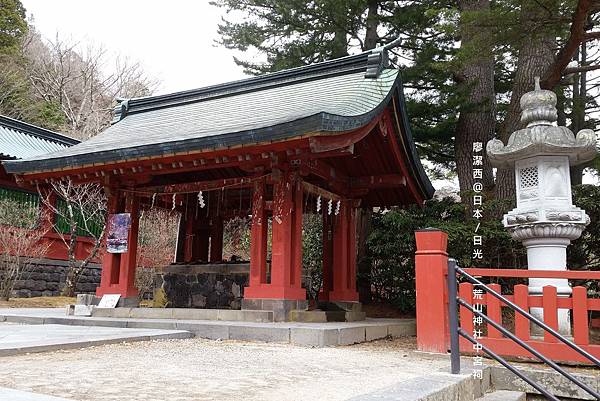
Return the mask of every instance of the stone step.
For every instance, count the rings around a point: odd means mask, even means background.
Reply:
[[[195,320],[241,321],[248,322],[255,322],[262,323],[273,322],[273,312],[261,310],[240,310],[218,309],[171,308],[128,308],[124,307],[110,308],[96,308],[92,310],[92,317],[125,318],[164,319]]]
[[[486,394],[482,397],[476,400],[483,401],[526,401],[526,392],[517,391],[497,390]]]
[[[322,347],[353,344],[390,337],[416,336],[416,323],[414,319],[369,319],[364,322],[354,322],[306,323],[288,322],[268,323],[197,320],[122,318],[65,316],[63,309],[45,309],[37,308],[28,310],[8,309],[0,309],[0,322],[27,324],[53,324],[83,326],[159,329],[188,331],[197,337],[212,339],[226,339],[286,343],[303,346]]]

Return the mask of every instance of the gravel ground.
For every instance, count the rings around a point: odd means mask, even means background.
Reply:
[[[188,340],[170,340],[100,346],[76,350],[0,358],[0,386],[80,400],[160,401],[169,400],[304,400],[308,399],[329,400],[340,400],[386,387],[401,381],[447,369],[447,358],[415,352],[414,339],[385,340],[353,346],[332,348],[306,348],[287,345],[192,339]]]

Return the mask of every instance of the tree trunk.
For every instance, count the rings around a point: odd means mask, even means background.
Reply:
[[[585,128],[585,120],[587,93],[587,75],[586,71],[582,71],[574,75],[573,90],[573,103],[571,119],[572,123],[571,128],[575,134],[580,130]],[[585,163],[577,166],[571,167],[570,172],[572,185],[578,185],[582,184],[583,172],[586,166]],[[586,42],[583,42],[580,47],[580,51],[576,55],[576,59],[582,67],[587,65],[587,55]]]
[[[488,41],[488,32],[476,23],[477,18],[467,20],[466,15],[490,12],[490,0],[462,0],[458,2],[462,17],[461,22],[461,49],[467,57],[458,75],[459,87],[459,92],[465,95],[465,101],[461,107],[456,130],[455,152],[457,171],[461,193],[473,190],[473,186],[476,181],[481,182],[486,190],[493,186],[493,174],[485,152],[485,146],[489,140],[493,138],[496,123],[495,114],[494,65],[491,46]],[[473,166],[473,159],[474,155],[481,155],[484,163],[480,166]],[[473,148],[475,142],[480,142],[484,149],[474,153]],[[481,169],[481,177],[474,175],[474,168]],[[472,196],[464,198],[471,204]]]
[[[348,47],[347,34],[345,30],[339,29],[334,34],[334,38],[332,42],[332,59],[348,56]]]
[[[368,8],[366,22],[366,30],[364,43],[364,47],[363,51],[374,49],[377,45],[379,38],[377,31],[379,24],[378,4],[378,0],[368,0]]]
[[[520,123],[520,100],[522,95],[534,89],[534,78],[538,76],[542,77],[547,70],[552,66],[555,57],[554,50],[556,46],[555,34],[550,30],[545,29],[548,12],[548,4],[542,5],[538,2],[523,0],[521,11],[521,25],[525,34],[521,39],[515,76],[513,83],[511,100],[506,117],[501,127],[499,137],[506,144],[511,134],[524,126]],[[514,200],[516,190],[514,173],[512,169],[498,169],[495,188],[497,200]]]
[[[75,273],[73,269],[70,269],[67,275],[65,282],[65,284],[61,292],[61,295],[67,297],[74,297],[75,295],[75,288],[77,280],[76,276],[75,278]]]

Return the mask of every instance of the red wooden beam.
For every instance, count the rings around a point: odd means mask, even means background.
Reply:
[[[308,138],[299,138],[288,141],[233,148],[213,149],[184,154],[174,154],[134,160],[119,161],[108,163],[91,164],[79,167],[40,172],[34,172],[18,176],[27,181],[34,182],[42,182],[46,179],[70,176],[77,180],[80,175],[82,182],[97,181],[101,175],[109,175],[134,177],[138,174],[160,174],[188,171],[194,171],[199,169],[229,166],[239,166],[249,162],[263,160],[270,163],[269,155],[279,152],[284,152],[290,148],[304,150],[309,148]],[[262,157],[267,154],[267,158]]]
[[[325,158],[330,158],[339,157],[350,156],[354,155],[354,144],[341,148],[328,151],[318,152],[313,151],[309,153],[302,153],[296,157],[291,157],[292,159],[297,158],[304,159],[302,160]]]
[[[339,195],[319,187],[313,184],[306,182],[302,182],[302,185],[305,192],[318,196],[321,196],[334,201],[342,200],[342,197]]]
[[[360,177],[354,177],[350,179],[350,185],[351,189],[372,188],[390,188],[402,186],[406,186],[407,181],[405,176],[400,174],[388,174],[384,175],[376,175]]]
[[[543,308],[543,296],[535,295],[527,295],[527,302],[529,308]],[[573,309],[573,298],[561,296],[557,298],[557,305],[559,309]],[[587,306],[588,310],[600,311],[600,299],[587,298]],[[516,303],[519,301],[514,295],[503,295],[507,300]],[[486,305],[487,301],[485,299],[477,301],[481,304]],[[517,287],[521,286],[516,284],[515,288],[515,292]],[[527,289],[527,285],[523,285],[524,288]]]
[[[327,182],[331,188],[331,189],[340,193],[345,194],[349,191],[348,185],[350,181],[350,178],[333,167],[323,160],[317,159],[313,159],[311,160],[307,160],[300,165],[300,171],[306,174],[309,173],[321,178]]]
[[[549,343],[542,341],[530,340],[525,342],[548,358],[558,362],[579,362],[585,364],[590,364],[589,360],[584,357],[566,345],[561,343]],[[533,355],[517,344],[513,340],[506,338],[482,338],[477,341],[491,349],[499,355],[523,357],[534,359]],[[584,350],[597,357],[600,357],[600,345],[580,345]],[[471,342],[468,346],[461,346],[461,352],[473,353]]]
[[[170,194],[175,193],[189,193],[209,190],[232,186],[236,188],[251,187],[253,182],[257,177],[238,177],[234,178],[228,178],[190,183],[166,185],[167,186],[147,187],[144,190]]]
[[[329,152],[330,151],[348,147],[358,142],[371,132],[372,129],[378,124],[382,114],[377,116],[366,125],[353,131],[333,135],[315,136],[309,139],[310,148],[313,153]]]
[[[577,271],[533,270],[509,269],[497,269],[475,268],[465,268],[464,271],[472,276],[491,277],[503,277],[526,278],[554,278],[591,280],[600,280],[600,271]]]

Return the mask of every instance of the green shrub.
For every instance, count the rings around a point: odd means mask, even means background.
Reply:
[[[513,241],[497,219],[492,216],[499,206],[490,201],[484,205],[484,217],[478,230],[483,239],[483,260],[472,260],[473,245],[472,240],[478,221],[466,215],[465,205],[450,198],[440,200],[429,200],[423,208],[412,206],[405,209],[394,209],[386,213],[374,213],[373,218],[372,231],[367,241],[367,257],[372,268],[368,278],[371,283],[372,295],[375,300],[391,303],[403,312],[414,312],[415,302],[414,264],[416,248],[414,231],[431,227],[440,229],[448,233],[448,251],[451,257],[456,258],[461,266],[494,267],[525,267],[524,251],[520,243]]]

